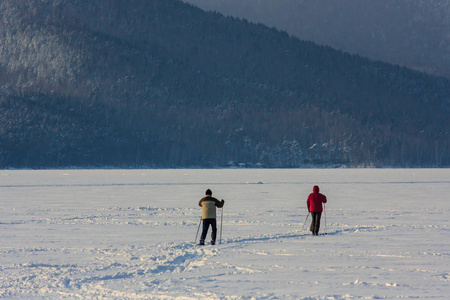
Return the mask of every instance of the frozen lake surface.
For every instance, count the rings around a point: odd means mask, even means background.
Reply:
[[[214,170],[0,170],[0,298],[17,299],[345,299],[449,299],[450,289],[450,169],[387,169],[281,170],[218,169]],[[218,245],[196,246],[194,242],[202,210],[197,205],[207,188],[212,189],[214,197],[225,200],[222,243]],[[311,218],[302,230],[307,214],[306,199],[315,184],[327,196],[326,213],[322,218],[321,236],[311,236],[307,229]]]

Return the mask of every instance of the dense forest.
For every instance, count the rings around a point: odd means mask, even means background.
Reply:
[[[240,163],[250,166],[277,167],[344,166],[450,166],[450,83],[447,79],[431,76],[394,65],[373,61],[300,40],[272,28],[201,10],[177,0],[117,0],[105,1],[83,0],[2,0],[0,6],[0,168],[120,167],[128,168],[161,167],[220,167]]]
[[[397,64],[432,74],[450,78],[450,0],[323,0],[319,1],[297,0],[182,0],[208,10],[217,11],[223,14],[246,19],[253,22],[273,26],[301,39],[311,41],[323,45],[328,45],[336,49],[374,59]]]

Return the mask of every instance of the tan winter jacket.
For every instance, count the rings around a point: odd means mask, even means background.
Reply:
[[[224,200],[220,201],[219,201],[215,198],[211,196],[206,196],[199,201],[199,206],[203,207],[202,208],[202,219],[216,219],[216,207],[222,208],[224,204]]]

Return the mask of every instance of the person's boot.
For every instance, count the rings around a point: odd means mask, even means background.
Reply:
[[[204,240],[200,240],[199,245],[205,245]]]
[[[213,240],[211,240],[211,245],[215,245],[215,241]]]

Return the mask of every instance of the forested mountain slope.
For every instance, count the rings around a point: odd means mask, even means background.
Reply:
[[[301,39],[310,41],[373,59],[392,63],[450,78],[450,1],[446,0],[324,0],[317,1],[299,0],[185,0],[183,1],[194,4],[206,10],[211,10],[236,17],[243,18],[256,23],[262,23],[283,30]]]
[[[276,30],[213,13],[207,13],[176,0],[113,0],[109,1],[75,0],[18,1],[3,0],[0,6],[0,167],[159,167],[224,166],[230,161],[262,164],[267,167],[288,167],[372,164],[382,166],[449,166],[449,115],[450,84],[447,80],[387,64],[372,61],[299,40]]]

